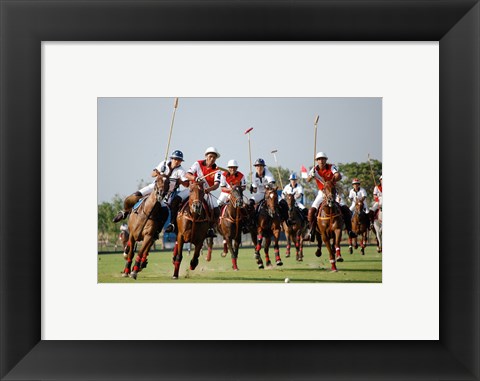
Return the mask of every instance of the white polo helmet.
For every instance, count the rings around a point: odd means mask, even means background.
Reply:
[[[354,178],[352,181],[352,185],[356,184],[360,184],[360,180],[358,178]]]
[[[315,159],[324,158],[328,160],[328,156],[323,152],[318,152],[316,155]]]
[[[215,147],[211,146],[213,147],[208,147],[205,152],[205,156],[210,153],[212,153],[216,154],[217,158],[221,157],[220,156],[219,152],[218,151]]]
[[[237,167],[238,169],[238,165],[237,161],[232,159],[233,160],[229,160],[227,166],[228,167]]]
[[[383,176],[382,177],[381,175],[379,179],[382,180]]]

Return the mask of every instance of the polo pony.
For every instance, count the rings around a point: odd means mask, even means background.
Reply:
[[[125,267],[123,273],[124,277],[130,276],[131,278],[136,279],[139,272],[147,266],[147,258],[152,245],[158,236],[168,217],[169,212],[167,206],[162,204],[162,200],[168,192],[169,186],[169,179],[160,175],[156,177],[153,192],[143,200],[138,208],[133,210],[129,216],[128,227],[129,232],[128,251]],[[142,245],[135,260],[132,271],[131,269],[135,248],[135,243],[142,240]]]
[[[265,198],[258,211],[257,228],[257,242],[255,248],[255,257],[259,269],[263,269],[264,267],[260,252],[263,239],[265,239],[264,249],[266,264],[267,267],[271,266],[271,261],[269,255],[269,249],[271,242],[271,237],[274,236],[274,248],[276,265],[282,267],[283,263],[281,260],[279,249],[279,239],[281,228],[281,220],[278,208],[278,200],[277,187],[273,187],[272,185],[266,185]]]
[[[323,242],[328,249],[332,272],[337,272],[336,262],[343,262],[340,251],[340,244],[342,233],[343,221],[342,212],[339,204],[335,201],[336,195],[336,189],[332,181],[327,181],[325,184],[323,189],[324,199],[319,208],[317,219],[317,227],[320,233]],[[317,256],[321,246],[321,242],[318,242]]]
[[[237,261],[240,243],[241,243],[242,230],[244,221],[247,216],[244,206],[243,195],[243,191],[241,186],[237,185],[231,189],[229,202],[223,207],[219,220],[218,229],[219,233],[224,237],[224,254],[227,250],[231,253],[232,266],[233,270],[238,271],[238,266]]]
[[[178,232],[173,254],[173,260],[174,270],[173,279],[178,279],[180,266],[183,258],[183,244],[188,242],[195,245],[194,255],[190,262],[190,270],[194,270],[198,266],[200,253],[210,225],[209,210],[204,198],[205,193],[203,186],[203,182],[192,182],[189,187],[190,191],[188,202],[184,204],[177,216],[177,222]]]
[[[304,236],[307,232],[308,226],[306,219],[302,215],[301,211],[296,205],[295,194],[287,194],[285,199],[288,207],[288,220],[283,223],[283,229],[284,229],[287,241],[286,253],[286,257],[290,256],[291,243],[295,244],[296,254],[296,261],[303,261],[303,244]]]

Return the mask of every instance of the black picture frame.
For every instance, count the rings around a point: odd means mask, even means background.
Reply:
[[[422,379],[479,380],[479,364],[479,230],[479,95],[480,1],[443,0],[401,1],[394,0],[272,1],[93,1],[58,0],[16,1],[1,0],[0,145],[0,206],[1,338],[0,377],[4,380],[96,379],[165,379],[178,380],[217,379],[300,380],[323,379]],[[262,40],[269,41],[439,41],[440,47],[440,261],[440,341],[256,341],[41,341],[41,183],[41,41],[102,41],[216,41]],[[419,211],[428,221],[429,204]],[[156,323],[145,316],[147,323],[142,329]],[[172,329],[175,329],[174,311],[166,311],[172,314]],[[259,315],[257,325],[266,318]],[[361,318],[357,326],[362,329]]]

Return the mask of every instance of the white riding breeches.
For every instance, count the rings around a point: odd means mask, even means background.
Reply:
[[[265,197],[265,193],[263,192],[256,192],[258,193],[253,193],[250,199],[255,201],[256,204],[260,203]]]
[[[312,208],[313,207],[317,209],[318,209],[323,200],[324,196],[323,192],[319,190],[317,196],[312,204]]]

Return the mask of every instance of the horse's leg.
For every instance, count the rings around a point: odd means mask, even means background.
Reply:
[[[317,235],[317,231],[318,233],[320,229],[321,228],[317,220],[316,232],[315,233],[317,237],[317,249],[315,253],[316,257],[321,257],[322,253],[321,249],[322,245],[322,240],[323,238],[321,234],[319,232]]]
[[[128,277],[131,271],[132,262],[134,254],[135,242],[135,240],[132,233],[129,238],[129,250],[125,263],[125,267],[122,276],[124,277]]]
[[[226,238],[224,236],[223,243],[223,252],[221,254],[222,257],[225,257],[227,254],[229,249],[228,248],[228,243]]]
[[[255,238],[256,243],[255,246],[255,258],[259,269],[263,269],[264,267],[260,252],[262,244],[263,237],[261,229],[259,227],[257,236]],[[252,240],[253,238],[253,233],[252,235]]]
[[[331,245],[331,240],[327,233],[326,233],[322,235],[322,237],[323,241],[329,253],[329,257],[331,265],[331,271],[334,272],[338,271],[336,267],[336,262],[334,252]]]
[[[352,239],[351,237],[348,238],[349,244],[349,253],[352,254],[353,254]]]
[[[290,257],[290,255],[291,241],[289,237],[287,237],[287,241],[286,250],[285,257]]]
[[[193,257],[190,262],[190,270],[196,270],[194,269],[198,266],[200,253],[201,247],[202,249],[203,242],[199,241],[198,240],[195,244],[194,256]]]
[[[344,261],[342,257],[341,256],[340,241],[341,243],[341,230],[340,228],[335,230],[335,249],[336,261],[338,262],[342,262]]]
[[[182,254],[184,241],[183,237],[184,236],[179,233],[177,237],[177,240],[174,247],[173,257],[174,273],[172,277],[172,279],[178,279],[180,266],[183,256]]]
[[[207,255],[205,259],[208,262],[212,261],[211,260],[213,244],[213,237],[209,237],[206,239],[207,243]]]
[[[237,263],[238,253],[239,249],[240,239],[238,238],[233,239],[233,246],[232,243],[232,239],[229,238],[228,243],[230,254],[231,252],[232,267],[234,271],[239,271]]]
[[[298,248],[299,256],[298,254],[299,261],[303,261],[303,235],[300,229],[299,228],[297,238],[298,244]]]
[[[264,248],[265,259],[266,265],[267,267],[272,266],[271,261],[269,257],[269,250],[271,242],[271,238],[270,234],[268,234],[264,237],[265,241]]]
[[[274,248],[276,265],[278,266],[282,266],[284,264],[283,263],[280,256],[279,243],[280,230],[280,226],[277,227],[277,228],[273,230],[274,242]]]
[[[153,243],[153,237],[149,235],[145,235],[143,241],[142,247],[137,256],[134,263],[133,270],[130,275],[130,277],[136,280],[137,279],[137,275],[142,269],[142,268],[146,267],[147,257],[150,249]]]
[[[361,254],[364,255],[365,255],[366,239],[366,232],[363,232],[361,235],[361,240],[362,240],[360,245],[361,247]]]

